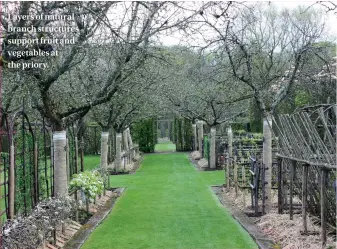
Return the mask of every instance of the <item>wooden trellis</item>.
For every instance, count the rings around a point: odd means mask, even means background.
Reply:
[[[291,115],[287,114],[281,115],[274,121],[273,130],[279,138],[279,151],[277,155],[279,158],[279,212],[282,212],[285,198],[287,198],[284,184],[288,187],[290,198],[289,202],[290,208],[290,218],[292,218],[293,212],[293,205],[292,201],[293,195],[297,195],[302,201],[302,206],[303,228],[305,233],[308,233],[306,217],[308,212],[316,216],[320,217],[322,243],[326,243],[327,226],[333,228],[336,223],[336,127],[336,105],[324,104],[319,106],[307,107],[295,112]]]

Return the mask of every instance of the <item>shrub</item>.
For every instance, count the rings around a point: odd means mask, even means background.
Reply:
[[[73,189],[82,191],[85,195],[89,202],[94,202],[97,196],[102,194],[104,190],[104,180],[100,173],[96,170],[92,171],[86,171],[79,174],[75,174],[72,179],[70,183],[70,187]]]
[[[54,230],[57,225],[70,217],[70,215],[76,207],[75,202],[68,196],[64,197],[47,199],[39,203],[28,217],[19,217],[13,220],[8,220],[3,227],[2,230],[3,247],[9,249],[14,249],[18,248],[23,249],[38,248],[49,238],[50,232]]]

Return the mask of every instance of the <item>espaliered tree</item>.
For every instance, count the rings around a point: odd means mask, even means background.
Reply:
[[[318,49],[314,45],[324,34],[325,27],[323,18],[318,10],[305,10],[301,8],[291,11],[285,9],[281,10],[276,9],[272,4],[268,5],[259,4],[255,5],[250,5],[245,8],[239,8],[230,14],[226,13],[222,14],[225,3],[214,3],[215,15],[203,16],[204,22],[217,33],[213,40],[213,46],[216,42],[226,55],[226,64],[230,66],[232,75],[242,86],[249,87],[258,106],[264,118],[264,145],[263,162],[266,167],[266,204],[267,212],[271,207],[271,171],[272,167],[271,146],[271,121],[277,107],[286,97],[296,82],[304,66],[307,62],[305,59],[307,54]]]

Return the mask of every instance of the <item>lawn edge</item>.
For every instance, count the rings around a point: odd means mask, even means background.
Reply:
[[[92,232],[96,229],[111,212],[117,201],[125,190],[127,188],[117,188],[115,192],[118,194],[118,198],[110,198],[102,209],[100,210],[90,218],[88,222],[79,229],[69,241],[65,244],[63,248],[66,249],[80,249],[81,247],[86,241],[89,237]]]
[[[260,228],[242,211],[235,207],[231,202],[226,196],[221,195],[221,187],[223,186],[211,186],[211,188],[224,208],[226,208],[233,218],[246,230],[256,243],[258,245],[259,249],[268,249],[273,248],[274,243],[268,236],[264,234]]]

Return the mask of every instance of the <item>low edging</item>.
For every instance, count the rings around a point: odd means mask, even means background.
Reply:
[[[88,238],[89,236],[94,230],[107,216],[110,213],[114,206],[117,200],[121,195],[124,192],[125,188],[119,188],[114,191],[114,192],[118,194],[118,198],[110,198],[103,207],[98,210],[89,220],[86,224],[81,227],[69,241],[65,244],[63,248],[66,249],[80,249],[80,248],[85,242]]]
[[[211,186],[212,189],[218,198],[220,202],[230,213],[234,219],[238,221],[241,226],[247,231],[254,240],[260,249],[267,249],[274,248],[275,243],[263,233],[261,229],[241,210],[237,208],[233,205],[231,205],[231,201],[226,198],[227,197],[223,195],[221,190],[222,188],[218,186]]]

